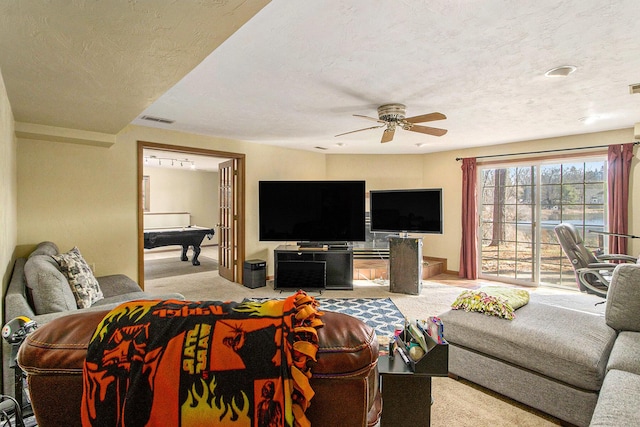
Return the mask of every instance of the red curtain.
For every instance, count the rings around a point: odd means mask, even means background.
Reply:
[[[462,237],[460,257],[459,278],[476,279],[478,274],[477,269],[477,237],[476,192],[477,177],[476,168],[476,158],[463,158],[461,167],[463,175],[462,180]]]
[[[629,186],[631,163],[633,156],[633,143],[618,145],[610,145],[608,148],[608,201],[609,233],[628,234],[628,210]],[[627,254],[627,242],[628,238],[610,235],[609,238],[609,253]]]

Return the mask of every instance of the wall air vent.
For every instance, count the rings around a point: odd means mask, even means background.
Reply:
[[[640,83],[636,84],[629,85],[630,93],[632,94],[636,94],[640,93]]]
[[[157,122],[167,124],[171,124],[175,122],[176,121],[172,120],[151,116],[145,115],[140,117],[143,120],[145,120]]]

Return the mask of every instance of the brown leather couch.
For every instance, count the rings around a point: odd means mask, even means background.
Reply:
[[[351,427],[373,426],[379,421],[382,407],[378,384],[378,343],[374,330],[356,318],[340,313],[326,312],[322,319],[325,325],[319,329],[319,343],[318,362],[313,364],[311,386],[316,393],[306,414],[314,427],[332,426]],[[39,427],[81,426],[80,411],[82,392],[82,371],[88,344],[97,325],[108,310],[73,314],[56,319],[40,327],[26,338],[18,353],[18,363],[26,373],[33,408]]]

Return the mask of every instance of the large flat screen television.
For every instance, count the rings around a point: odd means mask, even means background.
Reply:
[[[259,181],[259,241],[307,242],[327,244],[336,243],[345,243],[365,240],[365,181]]]
[[[419,233],[438,234],[443,234],[442,189],[409,189],[405,190],[376,190],[370,191],[370,206],[371,232],[377,232]]]

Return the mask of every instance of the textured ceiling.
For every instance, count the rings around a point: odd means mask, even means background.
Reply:
[[[640,2],[636,0],[607,1],[595,0],[544,0],[534,1],[470,0],[390,1],[376,0],[329,0],[299,1],[273,0],[193,71],[146,110],[146,114],[177,120],[170,128],[289,147],[308,148],[325,147],[328,153],[411,153],[435,151],[632,127],[640,118],[640,95],[630,95],[628,85],[640,82]],[[376,106],[391,102],[406,103],[408,116],[438,111],[447,115],[447,120],[429,123],[450,130],[443,138],[399,130],[393,142],[380,144],[382,128],[334,138],[335,134],[376,125],[353,114],[377,117]],[[544,78],[546,70],[565,64],[578,66],[577,71],[565,78]],[[579,119],[596,115],[601,119],[592,122]]]
[[[114,134],[120,131],[148,106],[192,69],[266,4],[268,0],[171,1],[167,0],[48,0],[8,0],[0,2],[0,67],[16,121]]]
[[[56,1],[14,0],[0,3],[0,66],[17,121],[113,133],[129,123],[303,149],[333,153],[421,153],[633,127],[640,119],[640,94],[630,95],[629,85],[640,83],[640,2],[636,0],[540,0],[533,2],[498,0],[434,0],[426,1],[342,0],[270,1],[225,2],[113,1]],[[388,102],[406,103],[408,117],[436,111],[446,114],[448,119],[427,124],[450,131],[441,138],[398,129],[392,143],[380,144],[382,128],[337,137],[333,135],[376,125],[353,114],[377,117],[376,107]],[[577,71],[565,78],[544,78],[545,71],[561,65],[575,65]],[[140,120],[142,114],[175,120],[172,125]]]

